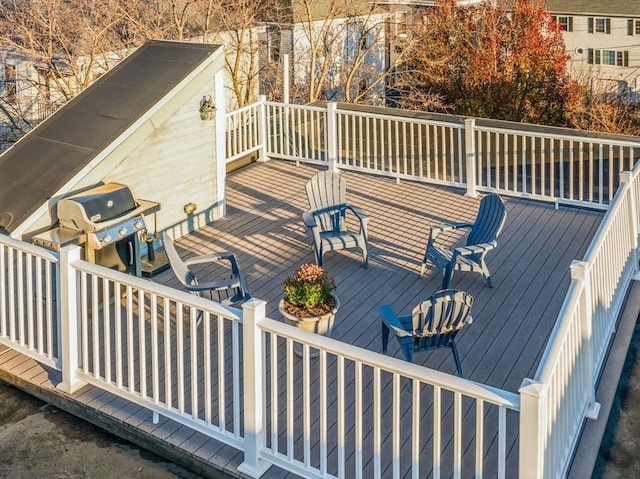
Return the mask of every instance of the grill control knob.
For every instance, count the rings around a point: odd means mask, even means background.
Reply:
[[[103,243],[107,243],[111,242],[112,238],[112,236],[108,234],[104,236],[102,240]]]
[[[126,235],[128,231],[127,228],[123,227],[118,232],[121,237],[125,236]]]
[[[140,221],[135,221],[134,223],[134,227],[136,230],[140,229],[145,225]]]

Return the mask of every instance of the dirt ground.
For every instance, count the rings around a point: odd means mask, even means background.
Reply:
[[[636,325],[615,398],[612,407],[597,461],[593,473],[593,478],[612,479],[640,478],[640,326]]]
[[[199,477],[177,466],[121,440],[85,422],[40,401],[12,387],[0,383],[0,479],[74,479],[78,478],[123,479],[133,478],[164,479],[175,478],[194,479]]]

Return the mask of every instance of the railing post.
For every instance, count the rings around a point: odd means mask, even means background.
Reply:
[[[640,280],[638,241],[638,210],[636,190],[633,180],[633,173],[629,171],[624,171],[620,173],[620,184],[623,185],[628,184],[629,192],[629,213],[631,217],[631,227],[632,243],[636,256],[636,261],[634,261],[634,280]]]
[[[340,171],[337,167],[338,147],[337,116],[337,102],[329,102],[327,105],[327,113],[326,128],[327,132],[326,141],[328,160],[328,167],[329,171],[336,173]]]
[[[545,443],[546,391],[545,384],[525,378],[519,390],[520,398],[519,425],[519,479],[544,479],[544,474],[545,453],[544,448]]]
[[[225,72],[221,70],[214,75],[214,91],[216,108],[215,127],[216,157],[216,206],[218,218],[226,215],[226,195],[225,191],[226,183],[227,141],[227,135],[226,102],[225,95],[224,78]]]
[[[586,390],[585,393],[589,399],[589,404],[586,413],[586,417],[592,419],[597,419],[599,414],[600,406],[595,397],[595,378],[594,371],[596,359],[593,354],[592,337],[593,332],[592,293],[589,263],[575,260],[570,264],[571,279],[581,281],[584,292],[583,298],[583,302],[580,306],[581,311],[580,316],[583,346],[581,355],[583,364],[583,370],[585,375],[584,382]]]
[[[265,301],[252,299],[243,304],[243,370],[244,392],[244,437],[245,441],[244,462],[237,467],[239,471],[257,479],[268,470],[271,464],[260,458],[260,452],[266,443],[266,428],[264,418],[264,365],[262,333],[258,325],[265,317]]]
[[[477,197],[476,184],[477,180],[476,167],[475,127],[475,119],[465,119],[465,134],[466,170],[467,190],[465,196],[474,198]]]
[[[258,161],[263,162],[269,160],[267,153],[268,132],[267,123],[267,115],[266,96],[261,94],[258,98],[258,141],[260,145],[260,149],[258,151]]]
[[[62,247],[60,251],[59,274],[59,291],[60,309],[58,334],[59,342],[59,353],[62,364],[62,381],[57,387],[70,394],[87,384],[76,377],[76,372],[79,366],[79,360],[78,293],[77,274],[72,265],[80,259],[81,247],[74,245]]]

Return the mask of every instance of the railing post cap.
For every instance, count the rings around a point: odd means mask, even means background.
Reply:
[[[584,279],[586,274],[589,270],[590,264],[587,262],[579,260],[573,260],[570,265],[571,279]]]
[[[620,182],[623,183],[627,183],[631,181],[632,177],[632,172],[630,171],[623,171],[619,173]]]
[[[518,392],[522,395],[532,396],[540,399],[543,395],[545,384],[541,382],[527,378],[524,378],[523,382],[522,382]]]
[[[252,310],[256,311],[255,310],[261,307],[266,307],[266,301],[259,299],[255,298],[251,298],[243,303],[242,305],[242,309]]]

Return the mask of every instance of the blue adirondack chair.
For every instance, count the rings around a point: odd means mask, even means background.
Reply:
[[[368,239],[367,226],[369,218],[360,208],[346,204],[346,180],[337,174],[326,171],[322,171],[309,179],[305,186],[310,209],[303,213],[303,220],[311,234],[316,264],[322,266],[323,254],[328,251],[356,248],[362,251],[364,268],[368,267]],[[359,221],[359,231],[355,232],[347,231],[345,218],[348,211],[352,212]]]
[[[170,236],[165,233],[163,239],[165,250],[172,270],[187,291],[193,294],[226,304],[234,304],[251,299],[244,276],[239,269],[234,254],[227,252],[222,252],[198,256],[184,260],[180,257]],[[205,264],[220,271],[221,275],[215,280],[204,282],[199,281],[191,267],[197,264]],[[227,264],[221,264],[222,260]]]
[[[457,223],[443,224],[431,226],[427,245],[421,268],[420,276],[424,276],[427,260],[444,268],[443,276],[442,289],[449,289],[454,270],[478,272],[483,274],[489,287],[492,287],[490,273],[485,261],[486,253],[497,246],[497,239],[500,234],[506,219],[506,210],[504,202],[498,194],[493,193],[487,195],[481,200],[479,210],[474,223]],[[469,227],[470,231],[465,245],[450,249],[436,245],[435,239],[441,232]]]
[[[403,316],[397,316],[389,305],[381,305],[378,310],[382,318],[382,352],[387,351],[390,330],[394,332],[398,340],[405,358],[408,362],[413,362],[414,351],[437,349],[443,347],[451,347],[456,364],[458,375],[463,377],[461,364],[455,341],[456,336],[463,326],[472,322],[470,313],[473,302],[472,296],[463,291],[449,289],[435,292],[430,298],[414,307],[411,315]]]

